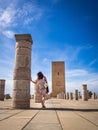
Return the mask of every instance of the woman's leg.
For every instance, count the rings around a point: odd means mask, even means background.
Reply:
[[[42,95],[41,98],[41,103],[43,108],[45,108],[45,95]]]

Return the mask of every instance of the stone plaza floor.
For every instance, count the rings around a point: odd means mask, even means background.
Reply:
[[[31,100],[31,108],[29,109],[12,109],[11,106],[11,100],[0,101],[0,130],[98,130],[98,99],[95,100],[91,99],[88,101],[81,101],[83,100],[76,101],[72,100],[56,99],[50,99],[46,101],[46,107],[48,108],[42,109],[40,104],[38,103],[34,103],[34,100]]]

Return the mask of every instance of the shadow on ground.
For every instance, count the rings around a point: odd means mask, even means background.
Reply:
[[[71,108],[29,108],[32,110],[51,110],[64,111],[76,111],[89,112],[98,112],[98,109],[83,109]]]
[[[76,111],[89,112],[98,112],[98,109],[84,109],[70,108],[51,108],[53,107],[49,108],[37,108],[33,107],[35,108],[31,107],[30,109],[24,109],[25,110],[45,110],[49,111],[47,110],[51,111],[49,110],[62,111]],[[16,109],[10,108],[0,108],[0,110],[14,110]],[[23,109],[22,109],[22,110],[23,110]]]

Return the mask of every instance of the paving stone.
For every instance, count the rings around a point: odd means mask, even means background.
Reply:
[[[46,101],[46,107],[48,108],[43,109],[41,108],[41,104],[37,103],[34,103],[34,100],[31,100],[31,104],[30,102],[31,108],[29,109],[12,109],[11,106],[12,100],[5,100],[2,104],[2,101],[0,101],[0,130],[41,130],[64,130],[98,130],[98,99],[95,100],[91,99],[90,99],[87,101],[86,102],[79,99],[78,101],[74,100],[55,99],[50,99]]]

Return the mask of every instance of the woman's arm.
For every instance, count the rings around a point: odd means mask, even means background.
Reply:
[[[31,80],[32,82],[32,83],[36,84],[36,81]]]
[[[35,84],[37,83],[36,79],[34,82],[31,77],[31,82]]]

